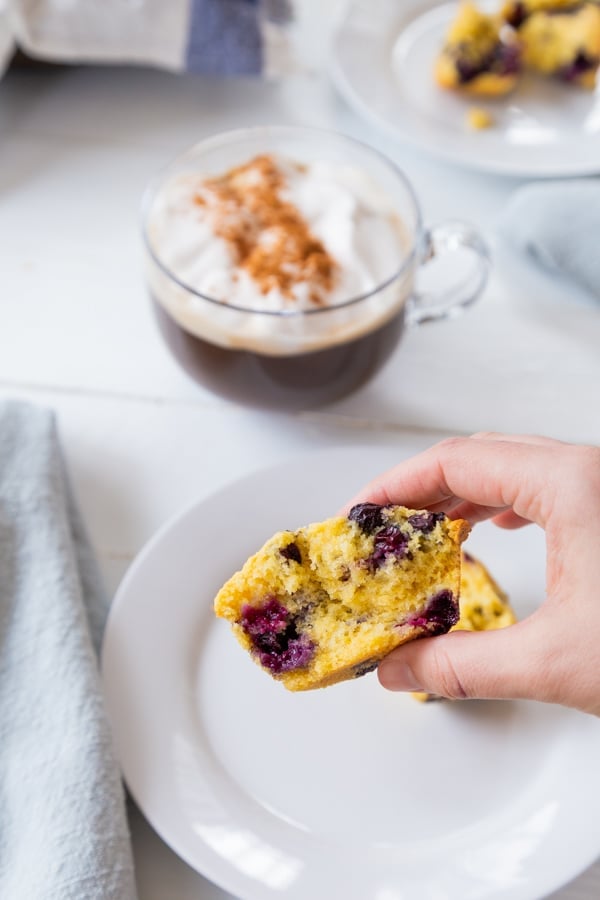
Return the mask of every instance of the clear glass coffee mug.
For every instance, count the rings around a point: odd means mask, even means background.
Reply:
[[[196,381],[217,394],[246,405],[287,410],[311,409],[338,400],[365,384],[389,359],[406,327],[450,317],[476,300],[486,284],[490,264],[487,247],[476,231],[462,222],[448,222],[428,229],[423,226],[419,204],[410,182],[397,166],[379,152],[358,141],[339,134],[311,128],[278,126],[254,128],[225,133],[201,142],[170,164],[148,187],[143,200],[143,226],[146,276],[162,336],[179,363]],[[264,153],[283,156],[302,163],[323,161],[362,169],[384,194],[399,223],[398,253],[389,263],[389,273],[369,292],[329,307],[261,311],[228,304],[200,293],[184,281],[163,262],[151,224],[156,196],[167,179],[182,173],[213,177]],[[467,274],[460,283],[435,295],[421,295],[415,288],[415,275],[430,259],[458,251],[469,251],[472,260]]]

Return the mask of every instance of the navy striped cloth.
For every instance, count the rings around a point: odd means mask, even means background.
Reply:
[[[285,25],[291,16],[291,10],[287,0],[199,0],[192,0],[191,5],[188,40],[186,54],[186,68],[190,71],[204,74],[225,75],[259,74],[263,71],[264,59],[264,21]]]

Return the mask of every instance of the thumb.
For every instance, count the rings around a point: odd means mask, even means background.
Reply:
[[[484,632],[456,631],[443,636],[413,641],[399,647],[382,660],[378,669],[379,680],[386,689],[397,691],[423,691],[451,699],[474,698],[525,698],[552,701],[557,699],[556,671],[549,663],[555,655],[545,637],[553,634],[535,614],[528,619],[500,630]]]

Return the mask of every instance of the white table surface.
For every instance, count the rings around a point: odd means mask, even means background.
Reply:
[[[428,221],[460,216],[477,225],[493,240],[493,220],[517,181],[473,174],[444,165],[383,138],[346,109],[322,74],[298,74],[278,84],[247,81],[223,82],[142,70],[89,68],[10,72],[0,85],[0,396],[17,396],[55,408],[62,439],[73,481],[110,589],[114,591],[131,559],[164,520],[190,501],[247,472],[310,449],[365,443],[401,444],[403,433],[420,434],[424,447],[443,434],[486,429],[539,432],[569,440],[599,443],[600,321],[598,310],[574,300],[568,288],[497,251],[493,274],[483,300],[462,318],[409,331],[385,371],[361,392],[327,409],[296,415],[266,414],[235,407],[205,392],[182,373],[160,340],[142,281],[138,213],[140,196],[147,179],[175,153],[203,136],[232,127],[261,123],[298,123],[332,127],[360,137],[388,152],[413,180]],[[191,900],[229,897],[186,866],[162,843],[135,809],[131,821],[141,900]],[[600,863],[553,896],[562,900],[591,900],[600,896]]]

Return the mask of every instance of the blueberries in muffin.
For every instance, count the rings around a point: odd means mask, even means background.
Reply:
[[[257,648],[258,657],[262,665],[274,673],[278,674],[306,667],[310,662],[314,654],[314,644],[304,635],[298,635],[293,622],[281,636],[275,647],[264,650]]]
[[[277,633],[285,629],[289,619],[289,610],[273,596],[267,598],[264,604],[258,607],[251,606],[247,604],[243,607],[239,623],[247,634],[252,637],[272,633]]]
[[[285,559],[294,561],[299,564],[303,563],[300,551],[296,543],[292,542],[287,545],[286,547],[280,548],[279,552]]]
[[[573,61],[568,65],[559,70],[559,77],[566,81],[575,81],[585,73],[597,67],[597,62],[589,58],[584,51],[579,51]]]
[[[437,523],[442,521],[446,518],[444,513],[435,513],[426,511],[426,512],[415,514],[408,517],[408,523],[415,529],[427,534],[431,532]]]
[[[455,63],[461,84],[465,84],[482,74],[488,72],[503,77],[517,74],[521,67],[521,49],[516,45],[498,42],[488,53],[479,58],[461,54],[459,50]]]
[[[424,612],[410,619],[409,624],[426,628],[430,635],[444,634],[458,622],[460,615],[458,603],[451,590],[441,590],[430,599]]]
[[[347,583],[351,578],[351,573],[350,568],[346,565],[341,565],[338,577],[340,582]]]
[[[467,83],[477,77],[484,69],[484,64],[477,60],[473,60],[466,57],[459,57],[455,60],[456,69],[458,73],[460,82],[464,84]]]
[[[382,512],[385,507],[374,503],[369,503],[365,502],[353,506],[348,515],[348,519],[355,522],[361,529],[365,533],[370,535],[384,524]]]
[[[518,0],[507,13],[506,18],[507,23],[517,30],[520,27],[528,15],[524,4]]]
[[[393,557],[398,560],[406,558],[411,558],[408,548],[408,544],[409,538],[401,529],[398,525],[390,525],[380,530],[374,537],[374,549],[371,555],[368,557],[366,562],[369,569],[373,572],[382,566],[389,557]]]
[[[253,650],[264,667],[277,674],[304,667],[309,663],[314,653],[314,643],[305,635],[298,632],[296,620],[292,617],[288,609],[274,597],[269,597],[261,607],[247,605],[243,607],[239,623],[249,637]]]

